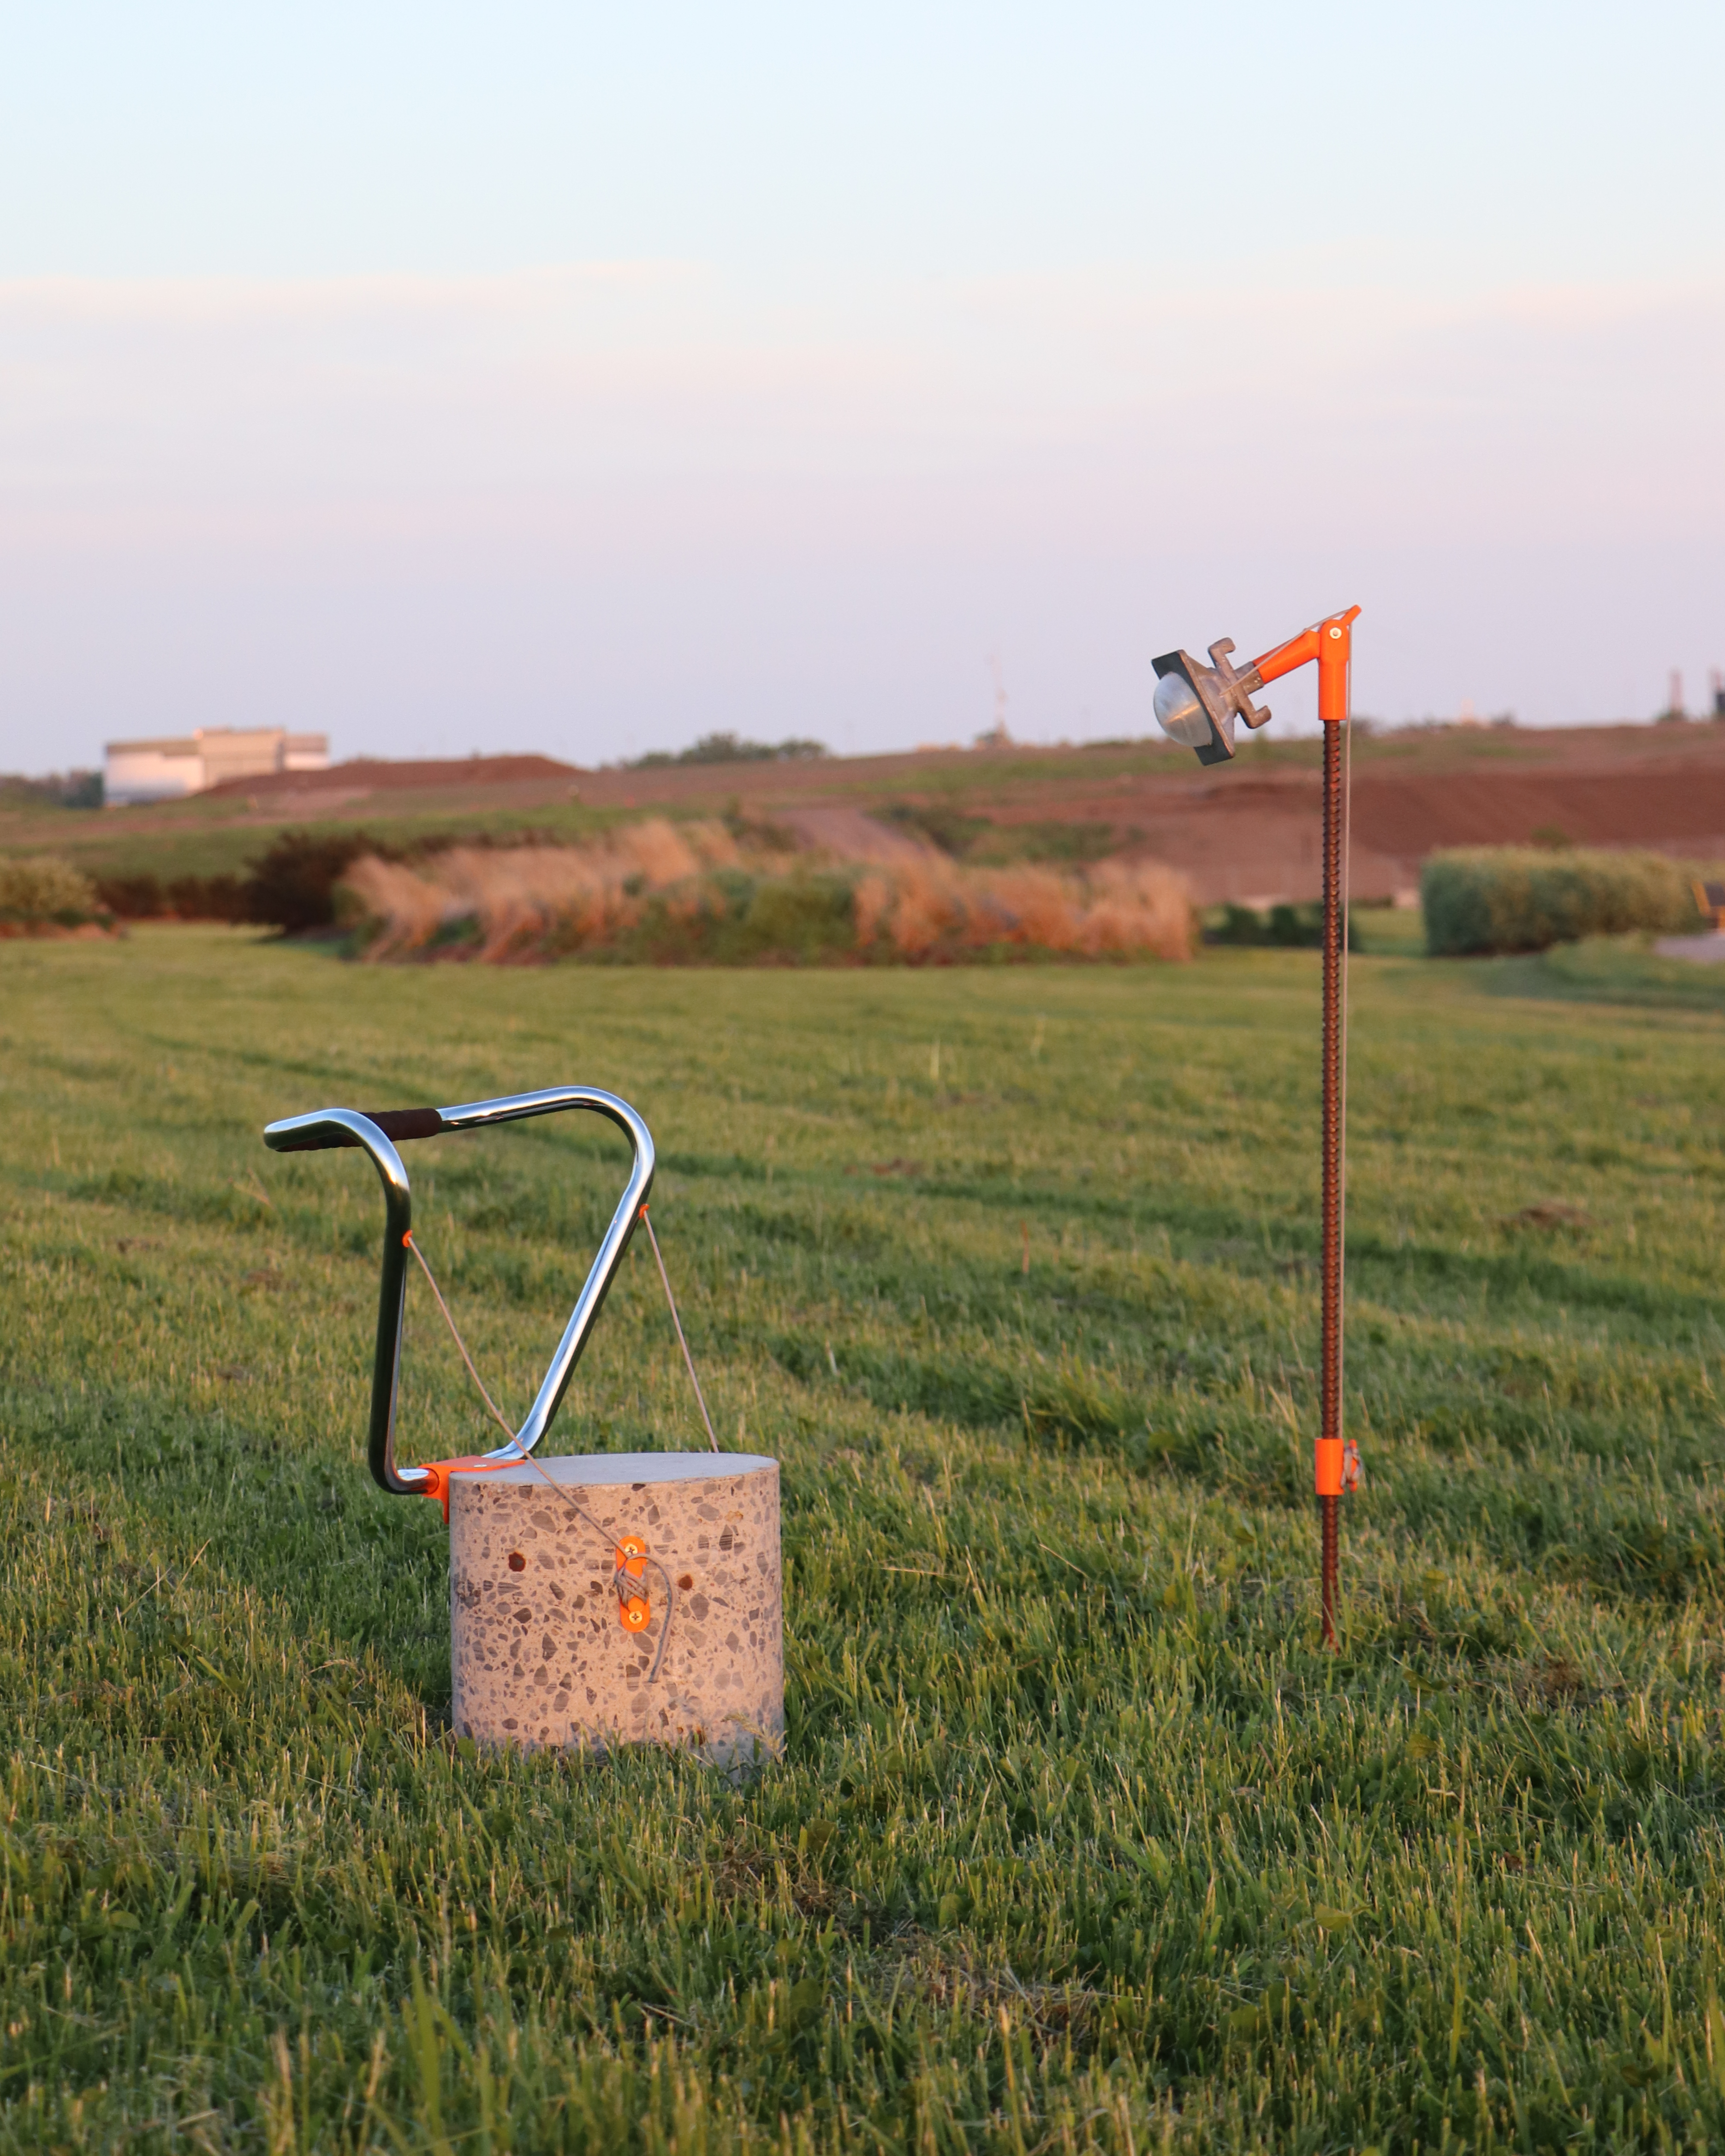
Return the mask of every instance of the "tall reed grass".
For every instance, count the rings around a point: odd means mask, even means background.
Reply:
[[[1063,875],[1036,866],[968,871],[931,857],[869,870],[856,882],[852,908],[858,951],[908,963],[1013,947],[1089,957],[1153,955],[1177,961],[1191,956],[1194,918],[1185,879],[1158,862],[1104,863],[1081,875]]]
[[[1031,867],[968,870],[933,855],[884,865],[742,853],[724,824],[647,819],[585,846],[449,850],[416,865],[362,857],[345,874],[341,912],[362,955],[376,962],[437,953],[495,963],[572,955],[664,963],[948,963],[1014,951],[1085,957],[1189,957],[1194,937],[1189,892],[1183,878],[1158,862],[1107,863],[1074,874]]]

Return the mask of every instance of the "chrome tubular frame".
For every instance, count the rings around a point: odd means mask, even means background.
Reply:
[[[588,1109],[605,1116],[629,1136],[634,1152],[629,1178],[526,1420],[511,1443],[483,1457],[501,1462],[524,1458],[537,1444],[557,1412],[650,1191],[656,1162],[649,1127],[634,1109],[620,1097],[596,1088],[571,1086],[439,1109],[372,1112],[331,1108],[274,1122],[263,1132],[266,1146],[283,1152],[359,1146],[372,1158],[384,1189],[386,1216],[368,1436],[368,1465],[379,1486],[393,1494],[417,1494],[428,1476],[425,1469],[395,1465],[394,1437],[412,1201],[408,1176],[394,1141],[473,1130],[570,1109]]]

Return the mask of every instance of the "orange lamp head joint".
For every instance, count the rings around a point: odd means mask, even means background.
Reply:
[[[1236,721],[1254,730],[1270,720],[1270,709],[1253,704],[1253,695],[1271,680],[1314,660],[1319,668],[1319,717],[1326,724],[1340,723],[1348,716],[1348,677],[1351,651],[1351,624],[1361,610],[1356,606],[1322,620],[1240,670],[1232,664],[1233,640],[1222,639],[1208,647],[1211,664],[1206,667],[1180,649],[1152,661],[1158,681],[1153,708],[1159,726],[1170,738],[1194,750],[1203,765],[1223,762],[1235,757]]]

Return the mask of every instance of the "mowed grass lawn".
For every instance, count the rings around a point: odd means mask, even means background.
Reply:
[[[8,2149],[966,2150],[1703,2148],[1725,2133],[1720,1478],[1722,1024],[1717,1014],[1509,994],[1522,976],[1391,956],[1355,962],[1348,1401],[1368,1484],[1344,1509],[1344,1651],[1318,1649],[1313,1498],[1317,961],[1310,953],[1218,952],[1189,968],[744,973],[359,968],[233,932],[160,929],[111,945],[0,945],[0,1695],[5,1707],[0,2144]],[[362,1157],[269,1155],[263,1122],[316,1106],[438,1103],[578,1079],[636,1101],[661,1148],[655,1214],[721,1435],[784,1463],[788,1738],[783,1759],[741,1788],[680,1757],[478,1757],[449,1732],[446,1536],[435,1507],[377,1492],[361,1463],[382,1203]],[[591,1117],[413,1147],[417,1229],[491,1384],[522,1412],[622,1184],[621,1143]],[[700,1430],[644,1243],[630,1257],[551,1442],[558,1450],[696,1445]],[[409,1460],[488,1441],[452,1348],[412,1286],[400,1440]]]

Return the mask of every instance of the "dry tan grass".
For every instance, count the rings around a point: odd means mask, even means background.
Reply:
[[[1085,956],[1153,954],[1173,960],[1190,957],[1193,931],[1189,891],[1183,877],[1159,863],[1104,864],[1083,876],[1066,876],[1041,867],[966,870],[933,859],[874,869],[857,886],[855,909],[859,949],[866,951],[886,942],[906,959],[924,958],[937,949],[974,950],[1003,944]]]
[[[706,908],[699,879],[714,868],[749,866],[769,875],[783,869],[783,861],[746,860],[726,828],[716,823],[676,826],[658,818],[624,827],[598,844],[572,847],[453,848],[416,868],[365,857],[346,875],[348,911],[372,926],[365,954],[374,961],[402,957],[423,947],[444,927],[467,921],[478,925],[477,957],[495,963],[536,952],[552,932],[561,950],[600,947],[640,919],[649,900],[662,894],[672,915],[694,921]],[[967,870],[933,855],[866,866],[855,886],[852,908],[857,953],[916,963],[1004,945],[1075,955],[1190,957],[1193,930],[1189,893],[1183,877],[1158,863],[1109,864],[1070,876],[1038,867]]]
[[[738,849],[721,824],[673,826],[661,818],[625,827],[598,844],[566,847],[450,848],[416,869],[367,856],[352,865],[343,877],[352,908],[377,928],[364,954],[373,960],[398,957],[424,946],[442,926],[475,920],[481,928],[480,957],[495,962],[532,942],[554,926],[575,947],[598,942],[639,916],[639,896],[690,880],[704,869],[737,865]]]

